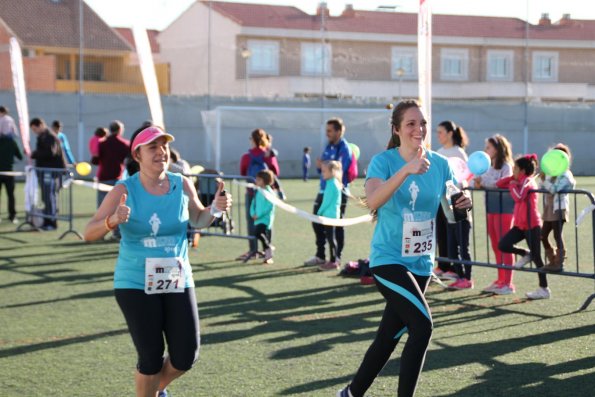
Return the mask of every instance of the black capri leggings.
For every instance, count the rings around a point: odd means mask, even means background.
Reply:
[[[167,343],[170,361],[173,367],[182,371],[188,371],[197,360],[200,343],[199,321],[194,288],[185,288],[184,293],[172,293],[147,295],[144,290],[132,289],[115,289],[116,300],[124,315],[134,344],[138,355],[137,369],[142,375],[153,375],[159,373],[163,365],[163,358],[165,349],[164,336]]]
[[[350,386],[350,390],[354,397],[359,397],[363,396],[390,357],[402,335],[407,331],[409,335],[401,356],[398,392],[398,397],[410,397],[414,395],[432,333],[433,324],[429,308],[424,296],[430,277],[418,276],[408,271],[403,265],[384,265],[371,268],[377,286],[380,292],[386,300],[386,304],[375,340],[369,348]]]

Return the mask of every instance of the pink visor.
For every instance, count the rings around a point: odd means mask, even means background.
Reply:
[[[132,153],[139,147],[148,144],[161,137],[166,137],[167,142],[171,142],[175,140],[173,136],[165,132],[159,128],[152,126],[141,131],[134,139],[132,143]]]

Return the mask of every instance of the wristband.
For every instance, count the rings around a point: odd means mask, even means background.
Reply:
[[[215,205],[212,205],[208,208],[210,208],[210,213],[213,217],[220,218],[222,217],[224,211],[221,211],[217,209]]]
[[[115,228],[115,226],[112,227],[109,223],[109,216],[106,216],[105,220],[104,221],[105,228],[109,231],[113,231]]]

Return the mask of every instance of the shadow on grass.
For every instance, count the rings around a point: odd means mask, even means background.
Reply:
[[[591,397],[595,386],[595,379],[592,373],[574,376],[567,375],[583,370],[590,372],[595,365],[595,357],[589,357],[546,366],[542,363],[508,364],[501,362],[497,357],[539,346],[543,346],[563,340],[588,336],[595,332],[595,326],[589,325],[569,329],[508,339],[504,341],[494,341],[482,343],[475,343],[462,346],[449,346],[439,341],[434,343],[442,348],[428,352],[424,370],[442,370],[450,383],[456,382],[456,378],[447,374],[453,374],[452,369],[472,363],[477,363],[490,369],[477,378],[476,382],[465,388],[449,394],[439,394],[440,397],[474,397],[478,396],[501,397],[513,396],[517,397],[532,396],[548,397],[571,396]],[[327,378],[313,381],[282,390],[280,395],[290,395],[302,393],[311,393],[324,388],[335,386],[339,388],[349,382],[350,378]],[[379,376],[398,377],[400,358],[395,358],[389,362]],[[353,371],[357,370],[357,366],[364,353],[363,351],[361,357],[351,363]]]
[[[70,296],[58,299],[53,299],[33,301],[10,305],[0,306],[0,309],[7,309],[41,305],[44,304],[53,304],[59,302],[75,300],[80,299],[94,299],[99,298],[114,297],[114,292],[112,288],[108,290],[96,291],[92,292],[79,294],[75,294]]]
[[[66,338],[33,344],[31,344],[4,349],[0,349],[0,358],[12,357],[18,355],[25,354],[48,349],[53,349],[80,343],[83,343],[109,337],[117,336],[128,333],[128,329],[120,329],[118,330],[107,331],[89,335],[84,335]]]

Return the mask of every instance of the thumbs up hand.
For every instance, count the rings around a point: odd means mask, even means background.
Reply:
[[[126,206],[127,194],[125,193],[121,195],[119,204],[114,213],[110,218],[110,223],[114,224],[118,224],[127,223],[129,219],[131,211],[130,207]]]
[[[406,164],[406,168],[409,174],[423,174],[427,172],[430,166],[430,162],[426,157],[426,153],[424,149],[420,147],[417,152],[413,159]]]

